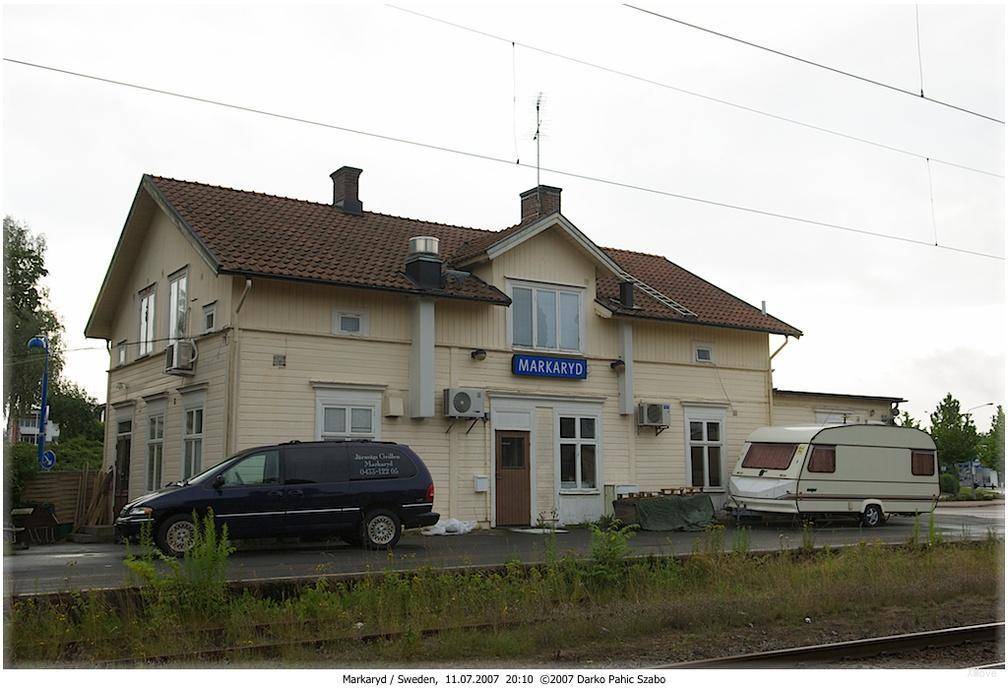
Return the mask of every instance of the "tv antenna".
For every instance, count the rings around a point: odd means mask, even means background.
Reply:
[[[535,106],[536,114],[536,129],[533,138],[536,143],[536,185],[540,187],[540,156],[541,134],[542,119],[541,118],[541,106],[543,99],[543,95],[540,91],[537,97]]]

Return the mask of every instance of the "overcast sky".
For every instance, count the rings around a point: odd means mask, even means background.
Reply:
[[[931,242],[966,249],[1004,255],[1004,179],[933,162],[934,227],[925,161],[749,113],[420,18],[379,4],[237,8],[233,6],[7,6],[3,10],[3,56],[503,158],[534,162],[534,100],[541,91],[546,102],[542,165],[656,189]],[[535,171],[131,90],[4,62],[2,209],[47,237],[51,300],[65,322],[70,349],[66,373],[104,401],[108,358],[102,341],[85,340],[83,329],[143,172],[325,202],[331,201],[330,172],[345,163],[363,168],[361,198],[373,210],[493,230],[518,221],[518,193],[535,184]],[[658,253],[776,315],[806,332],[775,359],[775,386],[790,389],[904,396],[910,413],[923,418],[947,391],[968,407],[1004,398],[1004,262],[910,243],[870,237],[544,172],[542,182],[563,187],[563,213],[600,245]],[[523,43],[925,155],[1003,174],[1004,125],[755,50],[612,3],[591,6],[430,4],[404,0],[396,4]],[[1001,6],[920,6],[921,69],[918,65],[914,5],[710,7],[639,0],[639,5],[901,87],[926,95],[1004,119],[1004,14]],[[986,429],[991,409],[978,409],[978,426]]]

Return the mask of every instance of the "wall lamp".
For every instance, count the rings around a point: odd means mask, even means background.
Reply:
[[[471,351],[470,356],[472,360],[479,361],[484,361],[487,356],[486,350],[482,349],[476,349]]]
[[[610,368],[618,373],[624,373],[626,366],[625,362],[621,359],[617,359],[610,363]]]

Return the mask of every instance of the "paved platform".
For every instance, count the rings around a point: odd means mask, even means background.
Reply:
[[[241,549],[229,561],[229,578],[238,581],[258,581],[308,577],[323,574],[349,574],[386,570],[405,570],[428,566],[438,567],[502,564],[515,558],[527,563],[543,560],[546,539],[541,535],[497,529],[477,531],[461,536],[424,537],[417,533],[407,533],[392,553],[368,551],[342,544],[281,544]],[[4,594],[17,594],[118,587],[126,584],[125,549],[123,545],[63,543],[50,546],[36,546],[4,556]],[[940,507],[935,513],[935,525],[944,540],[985,539],[989,531],[1004,538],[1004,505],[985,505],[976,507]],[[913,532],[913,518],[895,517],[879,528],[867,530],[849,521],[818,525],[813,531],[816,545],[846,545],[878,539],[888,543],[906,542]],[[689,554],[703,534],[671,532],[637,532],[630,541],[635,554]],[[802,527],[789,523],[749,525],[751,550],[776,550],[802,547]],[[555,536],[558,552],[586,555],[590,547],[590,533],[583,528]],[[726,527],[724,541],[728,549],[733,541],[735,526]],[[927,517],[921,517],[920,533],[927,535]]]

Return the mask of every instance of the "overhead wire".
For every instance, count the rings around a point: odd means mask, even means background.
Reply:
[[[625,7],[681,25],[742,44],[808,65],[819,68],[896,92],[924,99],[928,102],[1000,124],[1004,125],[1004,120],[948,102],[924,96],[922,87],[920,94],[904,88],[863,76],[779,50],[734,36],[701,26],[654,11],[629,4],[623,3]],[[918,30],[918,51],[919,49],[919,28]]]
[[[512,161],[498,156],[414,140],[266,110],[99,76],[12,58],[4,57],[3,61],[28,67],[205,104],[218,106],[237,111],[339,131],[485,161],[534,169],[536,165]],[[933,246],[930,242],[881,232],[737,204],[710,199],[557,168],[540,167],[542,171],[577,179],[718,207],[868,236],[927,246]],[[937,245],[942,250],[998,260],[1004,260],[1004,256],[948,245]]]
[[[681,87],[672,84],[568,55],[508,38],[413,10],[386,3],[389,8],[437,23],[479,35],[539,53],[618,76],[666,89],[753,114],[882,149],[914,157],[922,160],[928,156],[935,162],[973,172],[1004,179],[1004,174],[922,153],[796,119]]]

